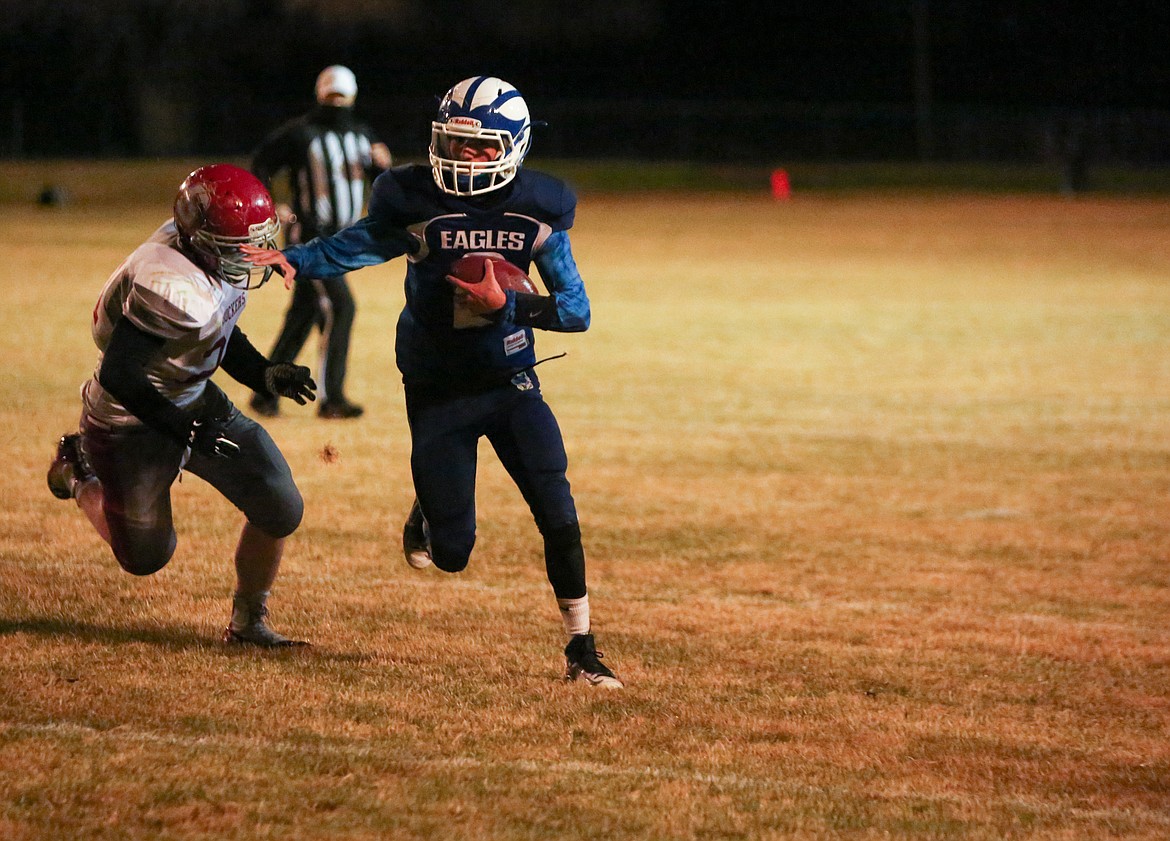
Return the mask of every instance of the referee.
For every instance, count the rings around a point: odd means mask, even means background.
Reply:
[[[353,107],[357,92],[356,76],[346,66],[334,65],[323,69],[316,80],[316,107],[269,134],[253,154],[252,172],[271,190],[273,176],[286,172],[292,206],[278,205],[288,244],[307,242],[317,236],[329,236],[357,221],[363,213],[368,183],[391,166],[391,154],[369,126],[355,117]],[[293,296],[269,359],[273,362],[295,362],[315,324],[321,331],[320,364],[317,380],[322,387],[318,416],[329,419],[357,418],[364,408],[347,400],[344,389],[350,336],[356,309],[345,273],[334,277],[317,278],[297,276]],[[279,413],[278,398],[254,392],[250,405],[258,414],[271,417]]]

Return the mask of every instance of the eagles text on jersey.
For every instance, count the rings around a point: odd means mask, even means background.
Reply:
[[[574,222],[576,197],[561,180],[526,168],[499,192],[473,198],[453,197],[438,189],[427,166],[409,165],[392,169],[376,180],[367,217],[329,239],[289,248],[286,253],[296,269],[311,276],[329,276],[406,255],[409,261],[405,282],[406,303],[397,325],[397,363],[407,382],[454,386],[476,382],[501,381],[536,363],[532,327],[562,331],[579,331],[589,327],[589,302],[569,249],[567,232]],[[504,309],[485,318],[462,310],[446,277],[453,262],[470,252],[490,252],[529,273],[534,260],[555,305],[538,320],[528,320],[525,310],[518,310],[516,292],[509,291]]]

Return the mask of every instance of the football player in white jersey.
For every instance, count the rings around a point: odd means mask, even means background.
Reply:
[[[236,326],[249,290],[264,283],[270,274],[241,259],[240,244],[275,249],[279,224],[271,196],[261,182],[245,170],[223,163],[195,169],[180,185],[172,217],[116,269],[103,288],[93,313],[92,335],[100,353],[93,377],[80,388],[83,406],[79,432],[62,436],[47,476],[50,489],[58,498],[75,500],[126,571],[139,576],[154,573],[169,561],[176,547],[169,488],[183,469],[210,482],[246,516],[235,555],[237,585],[225,641],[276,647],[303,644],[273,631],[266,622],[268,593],[277,573],[285,540],[299,525],[304,505],[284,457],[264,429],[238,411],[210,378],[219,367],[251,389],[305,403],[315,398],[315,385],[306,366],[270,363]]]

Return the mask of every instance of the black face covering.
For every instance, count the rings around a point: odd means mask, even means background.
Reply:
[[[352,106],[341,106],[325,104],[318,104],[313,111],[313,121],[326,126],[342,128],[349,126],[354,120]]]

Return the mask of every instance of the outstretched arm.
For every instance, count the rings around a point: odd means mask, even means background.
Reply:
[[[284,285],[286,289],[291,289],[297,273],[296,269],[291,265],[282,251],[275,249],[265,248],[248,244],[243,244],[238,247],[245,259],[256,266],[272,266],[284,279]]]
[[[220,364],[221,368],[234,379],[255,391],[273,396],[284,396],[302,405],[309,401],[314,401],[316,386],[308,367],[289,363],[272,363],[254,347],[244,332],[237,327],[233,331]]]
[[[417,243],[406,230],[393,228],[366,217],[330,237],[315,239],[306,244],[289,246],[281,252],[244,245],[240,249],[254,264],[276,266],[284,275],[288,287],[291,277],[300,274],[312,278],[335,277],[360,268],[377,265],[417,249]]]

